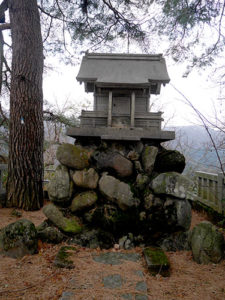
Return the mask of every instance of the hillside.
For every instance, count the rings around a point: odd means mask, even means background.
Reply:
[[[196,126],[185,126],[170,128],[170,130],[175,130],[176,134],[176,139],[168,143],[167,147],[181,151],[185,155],[187,164],[185,172],[191,173],[197,170],[212,172],[220,172],[219,163],[216,152],[214,148],[211,140],[209,135],[204,127],[195,125]],[[225,160],[225,151],[224,147],[221,147],[223,139],[222,133],[212,129],[210,129],[210,133],[218,148],[218,153],[223,163]]]

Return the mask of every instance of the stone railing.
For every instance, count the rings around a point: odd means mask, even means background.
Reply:
[[[198,172],[195,172],[197,179],[198,186],[198,190],[197,195],[195,199],[216,211],[220,213],[225,214],[225,178],[223,174],[222,173],[216,174],[209,173],[197,171]]]

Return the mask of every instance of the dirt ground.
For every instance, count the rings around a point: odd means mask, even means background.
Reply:
[[[63,293],[72,287],[75,292],[74,300],[82,299],[86,300],[90,299],[103,300],[120,299],[121,292],[135,294],[135,291],[129,283],[134,279],[132,270],[141,270],[144,274],[144,278],[147,285],[147,290],[148,298],[152,300],[200,299],[209,300],[216,299],[220,300],[225,299],[225,260],[219,264],[199,265],[192,260],[191,253],[187,251],[173,252],[167,252],[171,265],[171,276],[165,279],[159,275],[153,277],[148,274],[143,261],[135,262],[127,262],[121,266],[104,265],[94,262],[91,254],[103,252],[99,250],[92,250],[79,247],[75,257],[73,257],[75,268],[71,270],[63,269],[58,269],[53,266],[53,261],[57,252],[61,245],[52,245],[39,243],[39,254],[31,256],[26,256],[21,259],[13,259],[6,257],[0,255],[0,299],[29,299],[52,300],[59,299]],[[113,272],[127,277],[127,284],[123,287],[123,291],[113,291],[105,288],[103,293],[102,277]],[[17,217],[10,216],[12,209],[4,209],[0,208],[0,228],[16,220]],[[33,221],[35,225],[40,224],[45,218],[41,210],[36,212],[22,212],[22,217]],[[192,223],[192,227],[206,218],[204,214],[193,211]],[[141,253],[141,249],[135,247],[134,251]],[[108,251],[117,251],[113,249]]]

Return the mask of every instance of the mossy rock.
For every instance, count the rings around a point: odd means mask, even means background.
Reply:
[[[150,186],[155,194],[168,195],[181,199],[189,199],[189,194],[193,193],[194,187],[194,182],[185,176],[180,174],[176,172],[170,172],[166,173],[162,173],[155,178],[151,181]]]
[[[66,218],[60,210],[60,209],[53,204],[48,204],[43,208],[43,212],[46,216],[55,226],[61,230],[66,233],[72,234],[76,234],[82,231],[82,227],[77,221],[75,218]]]
[[[58,267],[59,268],[63,268],[72,269],[75,267],[72,260],[69,259],[69,257],[70,257],[77,252],[77,249],[75,247],[71,246],[62,246],[58,252],[55,258],[54,262],[54,266]]]
[[[89,167],[89,152],[85,149],[81,148],[81,147],[66,143],[61,145],[60,145],[57,150],[56,156],[59,162],[64,165],[68,167],[80,170]]]
[[[93,191],[85,191],[75,196],[75,197],[72,201],[71,206],[70,208],[72,212],[80,211],[86,209],[90,207],[96,202],[98,198],[96,193]]]
[[[16,258],[20,258],[28,254],[33,254],[38,253],[37,231],[33,223],[26,219],[21,219],[17,221],[8,225],[0,230],[0,253],[10,257]]]
[[[39,239],[43,242],[55,244],[57,244],[62,242],[64,238],[64,236],[61,231],[57,228],[52,226],[49,226],[43,229],[38,231],[38,239]]]
[[[72,195],[73,189],[73,185],[74,185],[69,175],[68,168],[64,166],[60,165],[56,168],[56,170],[49,183],[47,187],[49,199],[54,202],[63,205],[68,203],[69,202]]]
[[[192,231],[190,241],[193,257],[193,258],[197,263],[202,264],[215,263],[219,263],[222,259],[224,257],[225,243],[223,235],[214,225],[209,222],[204,221],[195,226]]]
[[[170,264],[168,259],[166,255],[162,249],[157,247],[148,247],[143,250],[143,252],[147,265],[148,269],[151,275],[155,276],[155,275],[159,274],[165,277],[168,277],[170,274]]]

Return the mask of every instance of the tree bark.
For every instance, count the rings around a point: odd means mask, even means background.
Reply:
[[[34,210],[39,209],[43,204],[43,192],[42,188],[43,170],[43,100],[42,85],[43,63],[43,49],[41,33],[40,20],[37,4],[37,0],[9,0],[8,3],[10,19],[12,39],[12,72],[10,102],[10,127],[9,150],[9,157],[6,206],[13,207],[22,208],[26,210]]]

